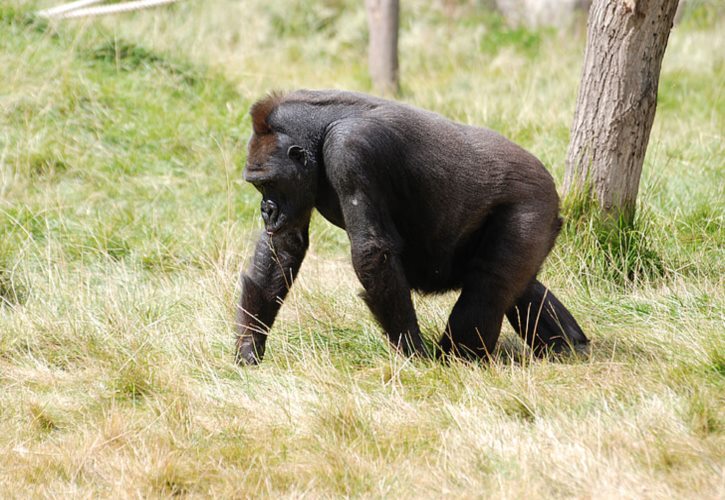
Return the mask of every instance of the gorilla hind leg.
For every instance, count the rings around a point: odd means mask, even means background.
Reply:
[[[503,207],[492,213],[480,231],[475,249],[465,266],[465,272],[461,294],[451,313],[445,333],[439,344],[442,354],[450,353],[466,358],[476,358],[487,357],[492,353],[499,336],[504,315],[528,287],[552,246],[558,229],[558,221],[555,205],[549,210],[541,207],[519,206]]]
[[[442,354],[452,354],[462,358],[471,360],[486,357],[492,353],[500,333],[505,308],[492,303],[486,304],[490,295],[484,288],[470,287],[463,290],[450,315],[446,329],[439,343],[439,347]]]
[[[506,313],[506,317],[513,328],[533,350],[537,356],[541,356],[548,350],[558,354],[572,351],[584,354],[588,353],[589,341],[573,316],[551,291],[538,281],[534,280]]]

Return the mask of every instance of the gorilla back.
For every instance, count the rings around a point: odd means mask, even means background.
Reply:
[[[264,352],[266,336],[303,259],[307,246],[310,214],[314,207],[330,222],[346,230],[351,243],[353,267],[363,287],[365,300],[394,347],[406,354],[425,354],[409,290],[428,292],[462,290],[439,344],[438,354],[477,358],[491,354],[498,338],[504,314],[536,353],[586,348],[588,341],[577,323],[557,298],[535,279],[559,232],[558,198],[552,177],[534,156],[493,131],[452,122],[442,116],[399,103],[351,92],[302,90],[286,94],[271,94],[250,108],[254,132],[250,140],[245,176],[262,194],[262,214],[265,224],[251,267],[242,276],[243,291],[238,309],[237,361],[247,364],[259,362]]]

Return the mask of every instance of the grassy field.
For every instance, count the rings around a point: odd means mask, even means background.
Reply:
[[[250,102],[274,88],[331,87],[368,91],[363,3],[351,0],[182,2],[170,8],[98,20],[48,23],[30,16],[33,9],[53,2],[0,1],[0,497],[278,496],[453,497],[725,498],[725,10],[715,1],[694,3],[672,34],[663,67],[658,110],[644,169],[636,228],[615,244],[604,242],[584,220],[567,225],[540,278],[572,309],[593,342],[589,360],[533,360],[507,325],[493,363],[483,366],[408,361],[392,354],[358,294],[345,234],[315,217],[309,256],[273,330],[262,366],[243,370],[233,364],[233,313],[238,277],[260,228],[257,193],[242,181]],[[584,45],[583,30],[564,33],[509,28],[471,2],[404,1],[401,41],[402,99],[464,122],[495,128],[538,155],[561,182]],[[414,297],[422,329],[430,342],[439,336],[455,296]]]

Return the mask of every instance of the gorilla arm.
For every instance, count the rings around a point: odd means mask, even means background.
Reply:
[[[263,358],[267,336],[282,303],[298,272],[308,247],[309,216],[307,222],[300,226],[290,228],[278,234],[263,232],[256,246],[252,264],[248,270],[242,274],[242,294],[237,310],[237,325],[236,360],[238,364],[247,365],[258,364]]]
[[[356,274],[364,289],[363,298],[393,346],[406,355],[425,354],[407,280],[400,258],[402,240],[391,219],[382,191],[375,181],[376,160],[366,141],[359,141],[364,135],[348,129],[346,134],[329,134],[324,147],[324,159],[329,180],[339,199],[345,226],[351,244],[352,262]]]
[[[351,199],[341,199],[346,228],[351,242],[352,261],[354,269],[365,290],[362,296],[371,311],[382,327],[391,344],[405,355],[423,355],[424,351],[416,316],[410,294],[410,288],[404,273],[394,235],[384,231],[380,223],[381,217],[367,198],[361,194],[357,194]]]

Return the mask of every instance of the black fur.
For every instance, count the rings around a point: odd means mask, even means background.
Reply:
[[[238,322],[237,360],[245,365],[261,361],[266,335],[301,263],[307,247],[307,230],[313,206],[329,221],[346,230],[351,242],[353,267],[365,290],[363,297],[393,345],[406,354],[425,354],[409,290],[430,292],[461,289],[440,343],[440,353],[475,358],[487,356],[495,347],[504,314],[536,353],[586,347],[588,340],[570,313],[535,277],[559,232],[558,198],[552,178],[536,157],[491,130],[458,124],[434,113],[366,95],[335,91],[298,91],[283,95],[271,95],[255,104],[251,111],[255,131],[250,140],[245,178],[263,193],[262,211],[266,229],[258,244],[251,268],[244,275]]]

